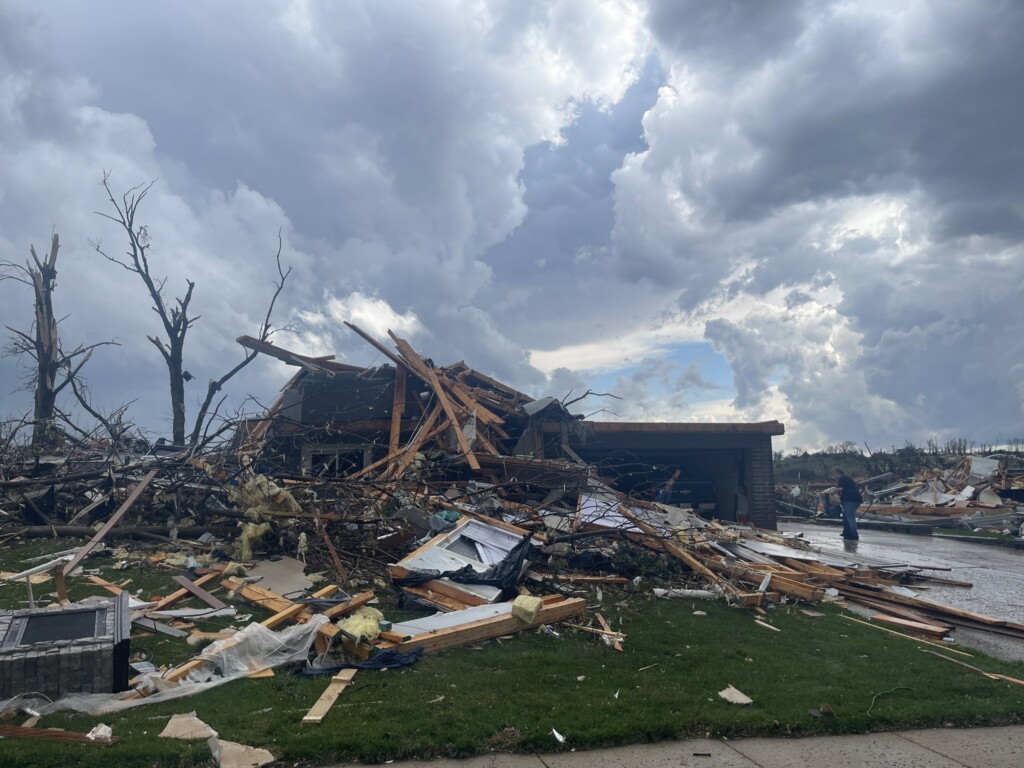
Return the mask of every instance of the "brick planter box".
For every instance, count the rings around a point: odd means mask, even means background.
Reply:
[[[0,614],[0,701],[22,693],[38,692],[54,700],[70,693],[118,692],[128,689],[130,630],[127,594],[123,593],[111,602],[95,604],[77,604],[56,609],[32,609]]]

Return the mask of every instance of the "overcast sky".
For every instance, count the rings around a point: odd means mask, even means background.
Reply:
[[[103,260],[88,243],[123,252],[125,238],[95,212],[109,210],[99,183],[106,170],[116,191],[157,180],[139,212],[152,237],[151,257],[172,298],[195,279],[194,312],[202,316],[188,338],[185,366],[197,378],[187,386],[190,414],[213,378],[243,354],[233,338],[255,333],[272,289],[278,230],[293,273],[277,307],[278,345],[366,365],[382,360],[341,324],[348,319],[381,336],[390,327],[439,363],[460,360],[534,394],[613,392],[622,400],[591,399],[585,410],[606,418],[658,421],[784,421],[788,434],[776,448],[814,448],[847,439],[879,447],[958,436],[987,441],[1024,437],[1024,5],[1013,0],[813,2],[634,0],[366,2],[0,2],[0,260],[22,261],[57,230],[62,239],[57,297],[65,347],[116,337],[122,346],[98,351],[86,370],[97,403],[107,408],[132,399],[134,420],[156,433],[170,432],[165,370],[145,336],[160,331],[136,277]],[[239,376],[230,396],[271,401],[289,371],[261,360]],[[0,360],[0,415],[31,410],[13,360]],[[0,284],[0,325],[28,326],[31,297],[8,282]]]

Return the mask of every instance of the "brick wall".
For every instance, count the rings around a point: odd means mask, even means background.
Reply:
[[[751,524],[766,529],[776,529],[776,508],[774,498],[774,477],[771,438],[766,435],[754,447],[750,448],[748,453],[749,493],[749,516]]]

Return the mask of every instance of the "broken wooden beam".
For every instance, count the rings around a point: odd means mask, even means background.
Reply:
[[[399,338],[389,331],[389,335],[395,343],[401,353],[412,366],[416,373],[428,383],[438,399],[448,420],[453,427],[457,441],[465,456],[467,462],[472,469],[480,472],[481,468],[463,432],[446,392],[442,386],[434,369],[425,362],[406,341]]]
[[[302,723],[321,723],[328,713],[335,702],[344,690],[351,682],[358,669],[345,669],[333,676],[330,683],[307,713],[302,719]]]
[[[151,610],[155,612],[166,608],[193,593],[184,587],[158,600]],[[205,584],[219,576],[223,569],[220,569],[203,575],[192,582],[192,585],[201,587]]]
[[[467,645],[557,622],[582,614],[586,607],[586,601],[577,597],[544,604],[539,610],[534,622],[526,623],[511,614],[500,615],[476,621],[463,625],[414,635],[404,642],[398,643],[379,643],[377,648],[391,648],[401,653],[406,653],[418,646],[422,646],[426,652],[434,652],[460,646]]]
[[[101,528],[95,534],[62,569],[64,576],[69,575],[92,550],[122,518],[157,474],[158,470],[154,468],[144,476],[140,482],[136,484],[126,499]]]
[[[619,652],[623,652],[623,648],[618,638],[614,637],[616,634],[611,627],[603,615],[599,611],[595,615],[605,633],[613,636],[610,641],[613,649]]]
[[[210,607],[217,610],[229,607],[226,604],[205,590],[201,585],[182,574],[173,576],[173,580],[193,595]],[[206,575],[213,576],[218,576],[219,572]]]

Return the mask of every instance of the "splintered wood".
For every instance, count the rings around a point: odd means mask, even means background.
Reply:
[[[482,469],[478,455],[509,456],[509,433],[503,428],[506,418],[519,415],[519,408],[533,399],[461,363],[440,368],[418,353],[408,342],[388,331],[396,351],[390,349],[355,324],[346,322],[349,328],[395,365],[390,413],[387,422],[387,451],[384,457],[367,464],[350,475],[352,481],[376,472],[384,479],[398,479],[412,467],[416,456],[432,441],[438,441],[446,448],[454,448],[474,472]],[[247,337],[239,337],[238,342],[246,347],[308,370],[368,374],[369,370],[335,363],[331,358],[311,358]],[[283,401],[279,398],[261,423],[248,433],[245,445],[245,455],[255,454],[259,441],[266,438],[268,423],[279,413]]]

